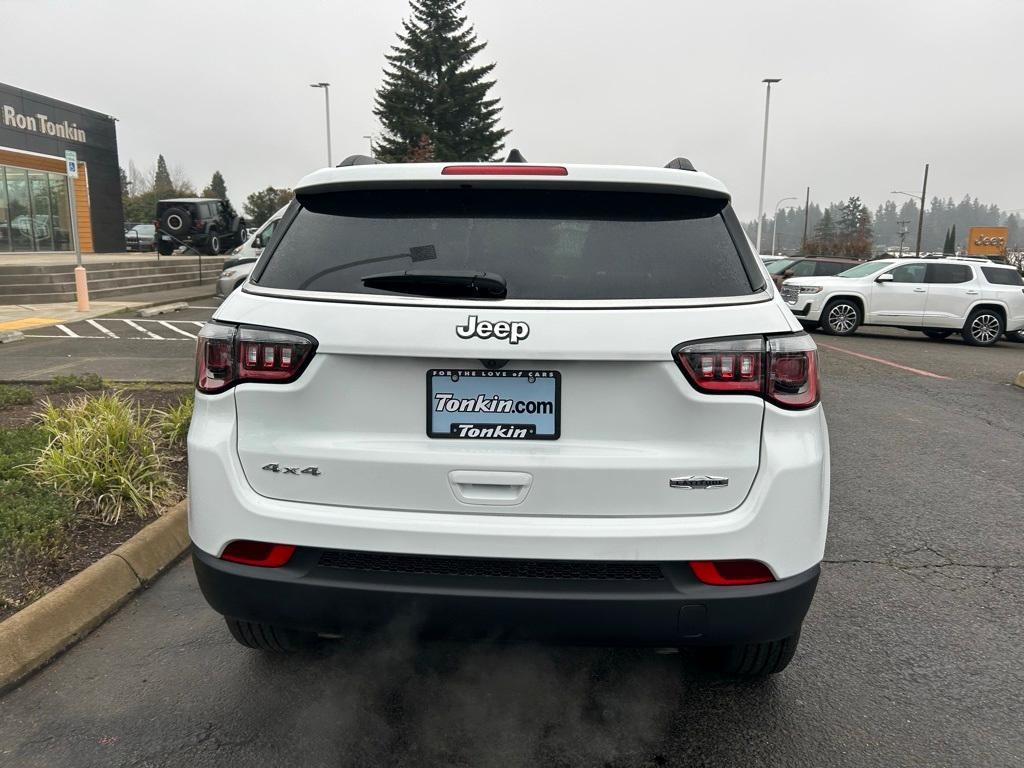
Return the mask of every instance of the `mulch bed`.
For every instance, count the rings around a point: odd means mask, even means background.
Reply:
[[[0,622],[115,549],[156,518],[152,516],[144,519],[126,515],[115,525],[106,525],[97,520],[81,519],[69,530],[64,544],[57,556],[16,563],[0,563],[0,594],[15,605],[0,604]],[[46,397],[61,405],[84,393],[48,393],[43,385],[28,385],[36,396],[36,401],[29,405],[10,406],[0,410],[0,428],[14,428],[30,425]],[[147,388],[134,386],[123,391],[143,408],[165,409],[175,405],[192,390],[187,386],[153,385]],[[184,445],[171,450],[166,456],[174,487],[168,501],[174,503],[184,498],[186,486],[186,464]]]

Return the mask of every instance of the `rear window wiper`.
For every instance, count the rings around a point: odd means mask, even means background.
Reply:
[[[409,270],[370,275],[362,278],[362,282],[366,287],[399,293],[440,298],[503,299],[507,294],[507,285],[505,280],[500,274],[470,270],[442,270],[413,269]]]

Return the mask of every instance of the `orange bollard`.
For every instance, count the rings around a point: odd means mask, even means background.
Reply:
[[[74,269],[75,277],[75,283],[77,310],[81,312],[89,311],[90,306],[88,292],[86,269],[80,265]]]

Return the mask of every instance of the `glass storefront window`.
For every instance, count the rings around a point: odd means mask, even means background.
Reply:
[[[51,221],[48,173],[41,171],[29,171],[29,180],[31,196],[32,222],[36,250],[43,251],[53,250],[52,220]]]
[[[53,246],[54,250],[62,251],[71,250],[72,245],[71,234],[71,221],[67,177],[59,174],[49,173],[49,184],[53,233]]]
[[[36,249],[33,234],[34,229],[31,214],[28,175],[26,170],[7,166],[6,171],[6,182],[10,220],[12,247],[13,251],[31,251]]]
[[[4,167],[0,166],[0,252],[11,251],[11,236],[10,217],[7,202],[5,171]]]
[[[66,251],[72,249],[71,221],[68,178],[62,174],[31,170],[9,166],[0,166],[0,252],[21,251]]]

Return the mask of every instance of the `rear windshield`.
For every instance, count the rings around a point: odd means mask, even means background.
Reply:
[[[1020,274],[1014,269],[991,267],[980,267],[988,283],[1001,285],[1024,286],[1024,280]]]
[[[796,259],[780,259],[770,263],[765,267],[770,274],[781,274],[786,269],[795,263]]]
[[[500,274],[507,284],[507,298],[545,300],[691,298],[739,296],[754,292],[743,261],[726,223],[732,213],[726,200],[669,194],[560,190],[460,189],[339,192],[305,196],[296,217],[278,239],[257,283],[272,288],[395,296],[399,294],[362,284],[367,276],[413,269],[476,271]]]
[[[837,276],[847,278],[857,278],[867,276],[883,269],[895,263],[891,261],[876,261],[874,262],[868,262],[857,265],[839,273]]]

